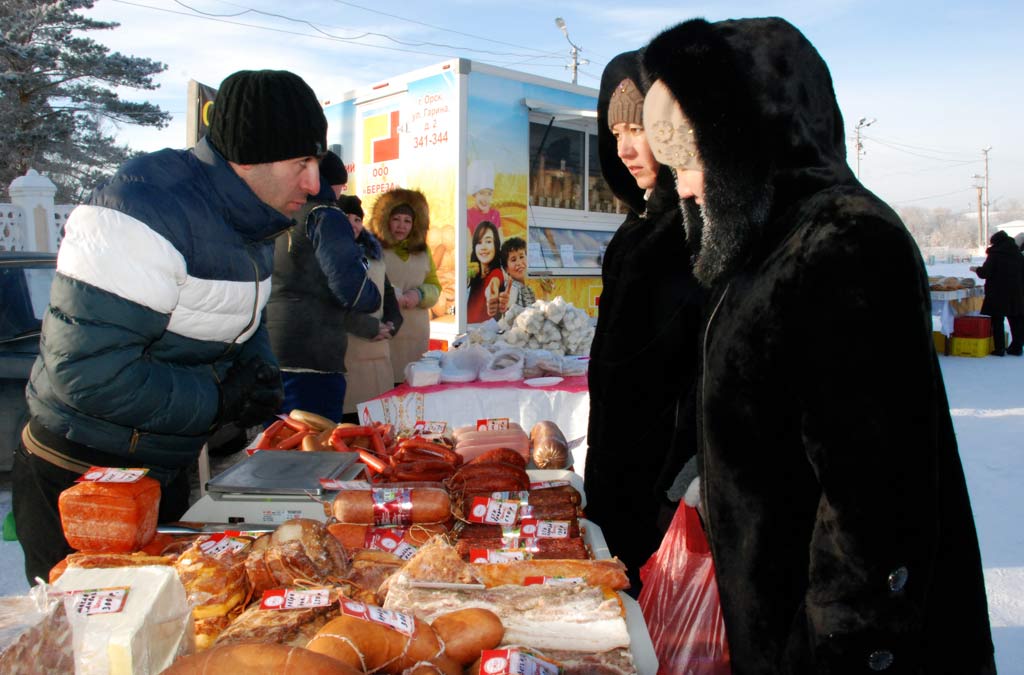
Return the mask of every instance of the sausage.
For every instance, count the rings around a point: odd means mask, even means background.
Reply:
[[[589,559],[590,556],[585,543],[581,537],[519,540],[502,538],[492,539],[460,539],[456,541],[456,551],[465,559],[469,559],[471,550],[499,550],[513,548],[523,545],[529,544],[528,551],[534,559]]]
[[[505,499],[518,499],[522,502],[532,505],[559,504],[566,504],[579,505],[581,501],[581,495],[571,484],[540,489],[534,489],[513,495],[502,493],[467,491],[463,494],[464,503],[468,506],[474,497],[489,497]]]
[[[454,466],[442,460],[431,459],[433,460],[417,460],[405,462],[400,462],[389,467],[382,473],[382,479],[393,482],[439,482],[449,479],[456,471]]]
[[[505,537],[503,526],[495,524],[479,523],[471,523],[463,528],[459,533],[459,539],[471,540],[500,539]],[[581,537],[578,521],[574,518],[568,519],[562,519],[570,521],[569,532],[569,537]],[[513,525],[511,529],[517,528]]]
[[[573,461],[564,435],[555,423],[550,421],[541,421],[533,426],[530,433],[531,458],[536,466],[541,469],[563,469],[572,466]]]
[[[450,487],[455,490],[464,491],[468,490],[475,491],[502,490],[508,489],[517,490],[527,490],[530,482],[529,476],[523,468],[501,462],[490,462],[477,464],[470,463],[463,466],[454,474],[449,482]],[[503,486],[513,482],[517,487],[511,488]],[[502,487],[497,487],[499,481],[504,482]]]
[[[436,617],[431,626],[443,641],[446,654],[457,662],[464,665],[472,662],[480,656],[481,651],[495,648],[500,644],[504,636],[504,628],[500,619],[494,612],[483,608],[464,608]]]
[[[447,521],[451,515],[451,503],[447,492],[441,488],[405,488],[408,492],[408,501],[400,504],[383,502],[384,494],[379,487],[368,490],[344,490],[338,493],[332,505],[332,513],[337,520],[344,523],[377,524],[393,524],[438,523]],[[385,522],[390,516],[390,521],[398,520],[400,522]],[[393,509],[393,513],[386,513],[387,509]]]
[[[519,453],[512,449],[502,447],[489,450],[468,461],[467,464],[471,464],[495,462],[502,462],[520,467],[525,470],[527,465],[527,460]]]
[[[452,432],[452,437],[456,444],[467,434],[471,432],[478,432],[478,427],[474,424],[472,425],[466,425],[455,428]],[[510,421],[508,424],[508,430],[522,430],[522,427],[518,423]]]
[[[316,432],[320,432],[334,428],[337,424],[335,421],[320,415],[308,411],[297,409],[293,409],[289,414],[290,418],[304,424]]]
[[[422,546],[435,535],[448,533],[448,528],[443,524],[417,524],[406,527],[378,527],[366,524],[342,523],[333,523],[327,526],[328,531],[348,550],[355,549],[366,549],[368,542],[377,534],[391,529],[400,540],[418,548]]]

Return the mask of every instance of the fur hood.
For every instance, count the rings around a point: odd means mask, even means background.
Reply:
[[[847,165],[844,127],[827,64],[799,30],[781,18],[756,18],[709,23],[701,18],[685,22],[658,35],[641,55],[648,88],[658,78],[666,84],[693,125],[698,149],[705,168],[705,213],[712,221],[751,233],[747,240],[755,244],[767,237],[777,243],[795,221],[782,217],[792,208],[823,188],[858,183]]]
[[[385,249],[396,247],[398,243],[392,238],[388,225],[391,213],[397,206],[408,205],[414,212],[413,226],[408,237],[405,241],[407,250],[411,252],[423,251],[427,249],[427,233],[429,226],[429,210],[426,197],[420,191],[401,188],[397,188],[381,195],[374,204],[370,216],[368,227]]]
[[[617,86],[623,79],[629,79],[635,83],[642,93],[646,93],[647,87],[641,74],[640,63],[641,51],[630,51],[617,55],[607,65],[602,74],[597,106],[598,118],[598,149],[602,174],[615,196],[622,201],[637,214],[643,213],[646,208],[643,189],[638,186],[634,178],[617,154],[617,142],[608,125],[608,109],[611,97]],[[674,182],[670,170],[666,167],[661,167],[656,190],[674,195]]]

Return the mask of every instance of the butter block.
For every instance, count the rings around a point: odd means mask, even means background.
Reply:
[[[194,632],[193,622],[184,587],[173,568],[165,566],[143,566],[99,569],[68,568],[52,588],[69,593],[64,598],[66,613],[72,628],[76,675],[155,675],[170,666],[176,657],[193,651]]]

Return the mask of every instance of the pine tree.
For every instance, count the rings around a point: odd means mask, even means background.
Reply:
[[[85,31],[115,29],[118,23],[96,21],[75,12],[93,7],[93,0],[3,0],[0,4],[0,190],[5,191],[10,182],[32,168],[50,177],[58,187],[57,202],[76,203],[96,184],[134,154],[129,147],[117,144],[110,130],[126,123],[160,128],[166,126],[171,116],[154,104],[123,101],[113,89],[120,87],[149,90],[158,88],[152,78],[166,69],[167,65],[148,59],[122,55],[80,34]]]

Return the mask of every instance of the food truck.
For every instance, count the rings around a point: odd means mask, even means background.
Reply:
[[[614,197],[601,175],[597,150],[596,89],[456,58],[381,81],[344,94],[339,101],[325,103],[330,148],[344,159],[350,174],[346,192],[360,197],[368,220],[377,197],[397,187],[421,190],[429,201],[430,215],[428,243],[442,287],[441,298],[432,310],[431,337],[435,347],[444,348],[454,337],[482,318],[467,311],[473,293],[491,293],[481,282],[500,266],[502,244],[513,258],[527,261],[525,276],[519,264],[501,272],[506,290],[519,280],[537,300],[561,296],[595,318],[601,292],[600,269],[603,252],[627,210]],[[476,255],[474,235],[498,237]],[[532,295],[518,291],[508,302],[523,301]]]

